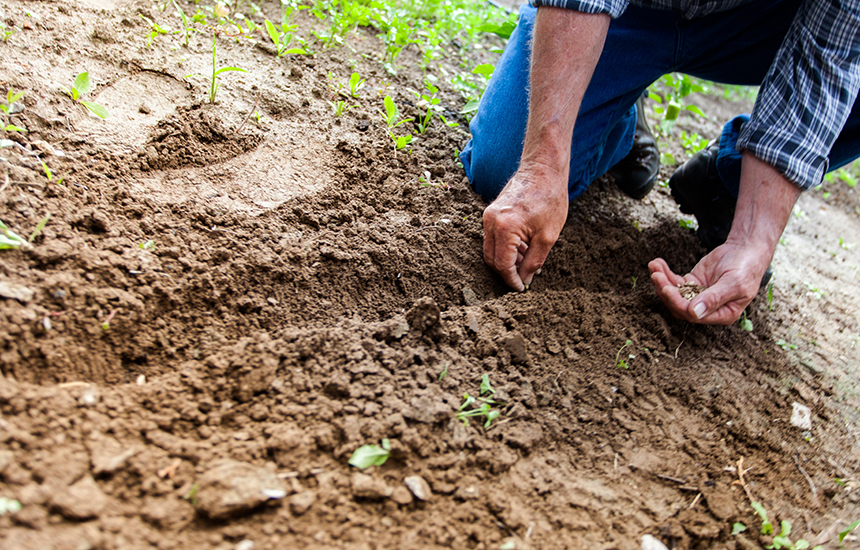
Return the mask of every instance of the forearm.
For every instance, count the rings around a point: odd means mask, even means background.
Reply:
[[[532,48],[529,116],[526,131],[522,160],[522,166],[537,166],[563,174],[566,182],[570,161],[570,154],[573,129],[580,105],[602,51],[610,19],[606,14],[587,14],[559,8],[544,7],[539,9],[536,20]]]
[[[726,242],[746,247],[753,247],[761,253],[768,264],[784,230],[794,206],[801,192],[800,188],[785,178],[779,171],[749,153],[745,153],[743,157],[740,189],[732,227]]]

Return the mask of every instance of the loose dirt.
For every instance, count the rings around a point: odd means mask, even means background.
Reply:
[[[147,18],[177,26],[179,21],[146,2],[103,0],[78,3],[7,1],[4,22],[22,29],[0,46],[0,85],[25,91],[24,110],[10,119],[30,132],[5,134],[19,145],[1,149],[0,220],[26,237],[48,212],[52,218],[29,250],[0,252],[0,496],[20,500],[22,510],[0,516],[0,546],[11,549],[274,548],[638,548],[642,534],[652,534],[672,548],[754,548],[767,543],[748,502],[761,501],[773,518],[791,521],[794,535],[837,549],[836,534],[860,515],[859,248],[860,230],[857,193],[836,182],[804,196],[777,252],[772,303],[762,294],[747,311],[755,328],[694,326],[671,318],[649,284],[647,262],[661,256],[680,273],[690,269],[703,252],[663,186],[636,203],[602,179],[574,204],[557,246],[527,293],[511,294],[481,261],[483,203],[469,189],[455,156],[468,134],[438,123],[409,148],[395,151],[377,111],[390,93],[407,117],[420,114],[410,89],[422,86],[416,46],[400,54],[397,77],[381,69],[381,41],[360,29],[340,48],[277,59],[261,35],[248,40],[217,37],[219,63],[250,71],[222,74],[217,105],[206,103],[207,83],[188,74],[211,72],[211,35],[192,35],[188,49],[173,35],[161,36],[146,50]],[[465,425],[454,417],[466,393],[476,396],[487,373],[501,414],[488,429],[478,417]],[[56,91],[86,69],[96,85],[92,98],[114,115],[102,122]],[[334,118],[328,74],[345,83],[354,68],[369,80],[356,108]],[[390,460],[361,473],[347,464],[353,450],[389,438]],[[721,120],[738,108],[721,97],[703,96],[699,104],[713,118],[696,131],[715,136]],[[812,408],[812,430],[805,433],[789,424],[794,401]],[[452,121],[464,99],[445,85],[440,95]],[[454,43],[447,62],[428,71],[451,74],[461,57]],[[627,367],[618,369],[614,358],[629,339]],[[257,101],[262,118],[239,127]],[[744,522],[748,531],[732,537],[732,522]],[[263,13],[276,20],[279,6],[263,4]],[[666,148],[683,159],[676,140]],[[55,174],[48,182],[41,161]]]

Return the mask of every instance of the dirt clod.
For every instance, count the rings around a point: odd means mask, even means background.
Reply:
[[[275,474],[268,469],[237,461],[225,460],[214,465],[201,476],[197,482],[199,487],[195,494],[198,510],[212,519],[224,519],[247,512],[270,500],[272,492],[286,492],[287,487]]]

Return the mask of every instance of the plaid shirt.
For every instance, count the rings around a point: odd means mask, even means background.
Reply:
[[[828,155],[854,104],[860,85],[860,0],[804,0],[763,82],[750,120],[742,126],[737,146],[739,151],[748,151],[777,170],[805,190],[820,184],[828,168]],[[680,10],[689,19],[735,8],[752,0],[631,0],[634,5],[650,8]],[[605,13],[616,19],[626,8],[629,0],[532,0],[533,5],[562,7],[586,13]]]

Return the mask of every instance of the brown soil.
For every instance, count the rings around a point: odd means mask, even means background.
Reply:
[[[471,192],[454,157],[468,136],[438,123],[409,149],[395,152],[377,113],[385,85],[408,117],[418,114],[410,89],[422,86],[415,48],[402,53],[396,78],[382,71],[379,39],[359,30],[346,46],[309,57],[274,58],[264,41],[218,38],[219,65],[246,67],[250,73],[224,73],[216,106],[205,103],[206,83],[187,74],[211,71],[211,36],[194,34],[187,50],[170,34],[145,49],[145,16],[176,27],[178,21],[145,2],[86,0],[82,4],[10,0],[3,7],[6,24],[23,28],[0,47],[0,87],[25,91],[24,111],[11,118],[30,132],[5,134],[20,145],[2,149],[0,220],[26,237],[48,212],[52,218],[30,250],[0,252],[0,496],[20,500],[23,510],[0,516],[0,545],[4,548],[301,548],[638,548],[641,535],[653,534],[672,548],[753,548],[765,543],[739,479],[740,466],[749,491],[775,518],[792,521],[793,533],[837,549],[836,533],[860,515],[860,391],[857,347],[860,340],[860,247],[841,248],[836,240],[859,241],[856,194],[806,194],[778,250],[772,306],[762,295],[747,312],[756,329],[692,326],[669,317],[648,282],[647,262],[660,255],[682,273],[703,253],[663,187],[636,203],[602,180],[574,203],[560,240],[527,294],[512,294],[481,262],[481,201]],[[501,414],[488,430],[475,418],[466,426],[454,418],[465,394],[478,395],[482,376],[488,373]],[[334,119],[326,74],[345,82],[354,67],[369,81],[356,108]],[[102,122],[56,92],[86,68],[97,85],[93,97],[113,114]],[[384,465],[360,473],[346,463],[356,448],[387,437],[392,455]],[[812,430],[805,433],[789,424],[794,401],[812,408]],[[464,101],[446,86],[442,98],[453,120]],[[709,130],[735,108],[719,98]],[[256,100],[263,118],[236,131]],[[627,367],[618,369],[615,357],[629,339]],[[729,534],[736,520],[751,527],[739,537]],[[56,179],[47,181],[40,160],[50,165]],[[450,68],[460,60],[452,44]]]

